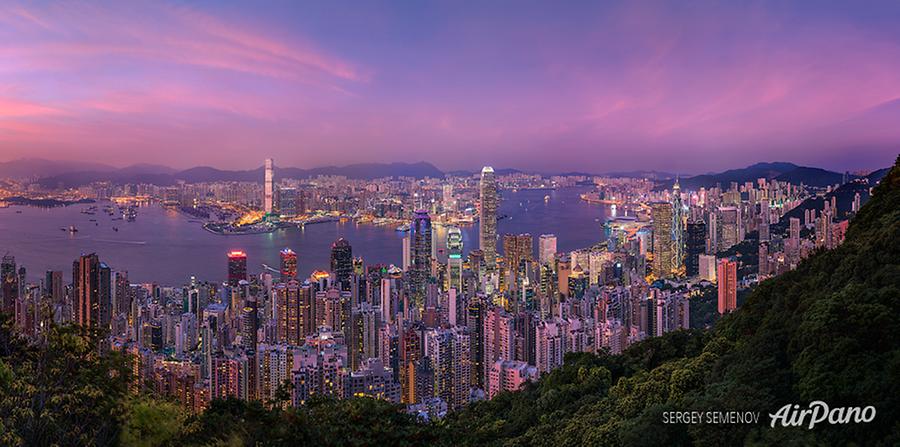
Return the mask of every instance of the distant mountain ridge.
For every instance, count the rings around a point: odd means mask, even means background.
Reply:
[[[117,183],[149,183],[163,186],[176,184],[179,180],[190,183],[224,181],[260,181],[263,176],[263,167],[247,170],[228,170],[205,166],[200,166],[182,170],[156,164],[137,164],[122,168],[118,168],[100,163],[58,161],[30,158],[0,163],[0,179],[39,179],[39,183],[46,187],[75,187],[98,181],[109,181]],[[732,182],[755,182],[758,178],[775,179],[821,187],[841,182],[843,175],[836,172],[784,162],[755,163],[744,168],[684,177],[678,179],[683,189],[709,188],[718,184],[725,188]],[[393,163],[365,163],[340,166],[328,166],[308,169],[276,166],[276,177],[302,179],[324,175],[335,175],[358,179],[370,179],[387,177],[440,178],[447,176],[477,176],[481,171],[460,170],[444,171],[427,162],[407,163],[397,162]],[[674,182],[675,174],[650,170],[636,170],[601,173],[572,172],[562,173],[546,173],[542,175],[574,175],[643,178],[654,180],[659,188],[670,188]],[[496,175],[506,175],[531,172],[512,168],[495,168]],[[868,175],[877,177],[882,176],[888,171],[878,170]]]
[[[180,181],[190,183],[228,181],[261,181],[264,175],[263,167],[250,170],[224,170],[206,166],[196,167],[180,171],[168,167],[153,165],[137,165],[126,168],[95,169],[66,172],[43,177],[38,181],[43,187],[58,188],[74,187],[98,181],[109,181],[117,183],[150,183],[162,186],[172,185]],[[417,163],[368,163],[343,166],[330,166],[307,169],[276,166],[276,177],[301,179],[325,175],[345,176],[356,179],[370,179],[388,177],[443,178],[445,173],[429,163],[419,162]],[[5,173],[0,170],[0,178]]]
[[[740,184],[747,182],[754,182],[760,178],[773,179],[798,184],[802,183],[809,186],[820,187],[841,183],[843,174],[819,168],[801,166],[786,162],[764,162],[754,164],[745,168],[727,170],[719,173],[704,174],[690,177],[685,177],[678,180],[682,189],[695,190],[702,187],[709,188],[718,185],[725,189],[733,182]],[[657,188],[671,188],[675,180],[670,178],[657,183]],[[854,180],[857,176],[850,176]]]

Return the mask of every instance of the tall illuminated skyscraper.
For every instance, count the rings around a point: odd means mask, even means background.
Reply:
[[[412,252],[411,257],[411,265],[409,271],[411,290],[416,303],[420,305],[424,303],[425,289],[431,270],[432,227],[430,218],[427,211],[421,210],[415,212],[415,216],[411,228],[411,248]]]
[[[484,254],[485,263],[488,271],[494,271],[496,266],[497,214],[497,208],[498,204],[496,180],[493,168],[486,165],[482,171],[480,185],[480,200],[479,231],[479,247]]]
[[[247,280],[247,256],[245,252],[237,250],[229,252],[227,255],[228,259],[228,285],[232,287],[236,287],[239,285],[240,281]]]
[[[685,216],[685,208],[682,202],[680,186],[677,178],[673,187],[672,208],[672,227],[671,231],[672,247],[672,271],[682,275],[684,268],[685,246],[684,234]]]
[[[345,238],[340,238],[332,244],[331,261],[331,270],[334,274],[341,290],[349,291],[351,286],[351,277],[353,269],[353,265],[352,248],[349,242]]]
[[[274,210],[274,160],[270,158],[265,160],[264,197],[264,210],[266,214],[271,214]]]
[[[285,282],[291,279],[295,279],[297,275],[297,254],[289,248],[285,248],[280,252],[281,264],[281,281]]]
[[[672,204],[667,202],[651,203],[651,210],[653,233],[653,273],[658,278],[670,277],[673,265],[672,262],[674,257],[672,235],[673,211]]]

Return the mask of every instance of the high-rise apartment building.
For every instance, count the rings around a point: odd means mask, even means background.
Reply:
[[[718,310],[721,315],[732,311],[737,308],[736,296],[737,288],[737,263],[729,259],[721,259],[718,263],[717,273],[718,285]]]

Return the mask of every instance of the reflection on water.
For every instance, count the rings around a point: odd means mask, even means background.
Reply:
[[[222,236],[208,233],[193,219],[176,212],[155,206],[140,207],[135,222],[116,220],[102,212],[91,215],[81,214],[87,204],[62,208],[46,209],[15,206],[0,210],[0,254],[8,252],[16,257],[17,262],[27,268],[29,279],[37,281],[45,270],[61,270],[70,275],[72,263],[81,253],[97,252],[113,269],[128,270],[130,279],[136,282],[154,281],[167,285],[183,284],[191,275],[203,280],[218,281],[224,279],[226,272],[225,252],[234,249],[247,251],[251,272],[259,272],[263,263],[273,266],[279,265],[279,250],[288,246],[298,253],[298,269],[303,275],[315,269],[328,269],[331,242],[342,236],[351,242],[355,256],[362,256],[367,263],[402,263],[402,236],[392,228],[336,222],[308,225],[305,229],[289,228],[266,234]],[[588,204],[578,199],[582,188],[568,188],[554,191],[505,191],[499,214],[509,216],[498,223],[498,233],[533,233],[535,245],[541,233],[557,234],[559,251],[567,251],[591,245],[603,239],[602,224],[608,214],[606,206]],[[465,252],[478,247],[478,224],[462,228]],[[439,249],[445,246],[446,230],[439,226],[435,230]],[[77,226],[77,233],[67,232],[69,226]]]

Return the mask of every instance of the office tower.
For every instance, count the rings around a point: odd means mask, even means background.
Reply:
[[[87,328],[109,328],[111,309],[110,269],[105,263],[101,263],[96,254],[82,255],[73,265],[73,283],[74,301],[76,306],[75,313],[75,323]]]
[[[736,302],[737,280],[737,263],[729,259],[721,259],[718,263],[717,273],[718,283],[718,312],[722,314],[733,311],[737,306]]]
[[[673,261],[674,257],[672,235],[672,225],[673,219],[672,204],[665,202],[660,202],[651,204],[651,213],[653,233],[653,260],[652,267],[654,275],[658,278],[670,277],[673,269]]]
[[[717,265],[716,256],[703,254],[699,256],[699,278],[712,282],[716,282]]]
[[[493,272],[496,266],[497,215],[498,202],[497,191],[497,186],[493,168],[486,165],[482,171],[480,183],[480,204],[479,227],[479,248],[484,254],[485,264],[488,271]]]
[[[432,232],[431,220],[426,210],[416,211],[411,228],[412,248],[411,261],[412,263],[409,270],[410,288],[415,305],[422,307],[424,300],[426,283],[431,274],[431,262]]]
[[[714,210],[709,212],[708,217],[708,223],[707,228],[709,233],[708,237],[707,254],[715,255],[718,251],[718,218]]]
[[[457,227],[449,227],[447,233],[447,242],[448,258],[447,262],[448,276],[448,289],[455,289],[459,295],[463,293],[462,282],[463,261],[462,257],[463,249],[463,243],[461,230]]]
[[[18,297],[19,291],[18,277],[16,271],[16,262],[14,256],[6,254],[0,263],[0,280],[2,284],[0,288],[0,311],[6,312],[12,314],[14,311],[15,303]]]
[[[486,307],[481,297],[474,296],[469,299],[466,315],[466,320],[467,332],[470,336],[471,374],[472,379],[471,382],[474,387],[483,388],[484,384],[484,365],[485,309]]]
[[[297,278],[297,254],[289,248],[286,248],[280,251],[281,266],[280,270],[281,274],[281,281],[284,282]]]
[[[589,279],[580,264],[577,264],[568,275],[568,287],[569,297],[577,299],[583,298],[584,294],[588,287]]]
[[[677,179],[673,186],[672,209],[672,226],[671,230],[672,234],[671,238],[672,242],[672,271],[680,276],[684,268],[685,247],[684,228],[686,217],[685,208],[681,196],[680,186]]]
[[[856,213],[860,210],[861,202],[861,197],[858,191],[854,196],[851,206],[851,212]]]
[[[351,277],[353,269],[353,265],[352,248],[349,242],[345,238],[340,238],[333,243],[331,251],[331,272],[335,275],[337,283],[341,290],[349,291],[351,284]]]
[[[725,251],[742,241],[741,221],[741,212],[740,208],[731,206],[727,207],[719,207],[718,212],[718,251]]]
[[[487,393],[489,398],[492,398],[501,392],[510,392],[519,390],[526,382],[538,380],[539,374],[537,368],[522,361],[506,360],[497,360],[492,366],[489,373],[487,382],[488,386]]]
[[[706,224],[701,220],[689,221],[686,226],[685,261],[685,272],[688,277],[698,276],[699,272],[699,256],[704,254],[706,250]]]
[[[557,249],[557,237],[553,234],[544,234],[539,237],[539,262],[543,265],[549,264],[554,261]]]
[[[237,250],[227,253],[228,263],[228,285],[231,287],[237,287],[241,281],[247,281],[247,256],[245,252]]]
[[[280,216],[290,218],[295,217],[302,212],[299,208],[299,200],[297,188],[279,188],[278,193],[278,208]]]
[[[264,210],[267,215],[272,214],[274,210],[274,160],[270,158],[265,160],[264,197]]]

